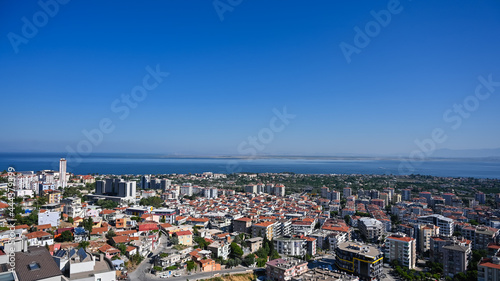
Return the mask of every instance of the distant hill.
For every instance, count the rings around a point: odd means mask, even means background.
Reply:
[[[433,153],[431,157],[454,158],[500,158],[500,148],[496,148],[492,149],[466,149],[462,150],[446,149],[438,149]]]

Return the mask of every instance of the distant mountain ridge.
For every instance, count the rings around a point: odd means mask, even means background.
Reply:
[[[461,150],[449,149],[439,149],[435,150],[430,157],[454,158],[500,158],[500,148],[494,148],[490,149],[465,149]]]

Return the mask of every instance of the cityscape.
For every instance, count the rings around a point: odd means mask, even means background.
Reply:
[[[404,0],[358,1],[193,0],[133,1],[5,0],[0,3],[1,105],[3,118],[0,142],[0,281],[357,281],[500,281],[500,52],[500,1],[425,1]]]

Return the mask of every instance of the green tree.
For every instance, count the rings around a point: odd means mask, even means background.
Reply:
[[[207,249],[207,248],[209,244],[204,238],[198,236],[194,238],[194,240],[198,245],[199,247],[203,249]]]
[[[114,236],[115,238],[116,234],[112,228],[111,230],[109,230],[105,236],[108,240],[111,240]]]
[[[145,206],[152,206],[155,208],[159,208],[163,205],[164,201],[159,197],[155,196],[152,197],[144,198],[141,199],[139,204]]]
[[[116,245],[115,244],[115,249],[116,247],[119,251],[120,249],[121,254],[124,255],[126,254],[126,250],[127,246],[125,244],[121,243],[120,243]]]
[[[187,271],[189,271],[189,272],[193,270],[195,268],[195,264],[194,261],[189,261],[185,264],[187,264]]]
[[[66,230],[61,233],[61,236],[58,237],[58,240],[61,242],[69,242],[73,241],[73,236],[71,232],[72,231]]]
[[[158,272],[163,270],[163,268],[159,266],[154,266],[153,269],[154,270]]]
[[[170,239],[170,242],[175,245],[178,245],[179,243],[179,241],[177,237],[176,236],[172,236]]]
[[[246,256],[243,261],[246,266],[252,266],[255,262],[255,258],[254,254],[250,254]]]
[[[82,241],[78,244],[78,248],[83,248],[85,251],[87,248],[90,244],[90,242],[86,241]]]
[[[276,250],[273,250],[271,254],[271,255],[270,259],[272,260],[281,258],[281,257]]]
[[[260,267],[265,267],[267,260],[267,259],[262,258],[258,258],[257,261],[257,266]]]
[[[118,203],[114,201],[110,200],[103,199],[99,199],[96,204],[104,209],[113,209],[117,207],[118,207]]]
[[[239,245],[237,243],[233,242],[230,244],[231,250],[231,255],[234,257],[241,257],[243,255],[243,251]]]
[[[84,228],[88,233],[89,238],[90,238],[90,234],[92,231],[93,225],[93,221],[92,217],[87,217],[89,218],[84,218],[82,222],[81,221],[80,226]]]
[[[350,225],[350,221],[351,219],[349,215],[345,215],[344,218],[344,222],[345,220],[346,224]]]

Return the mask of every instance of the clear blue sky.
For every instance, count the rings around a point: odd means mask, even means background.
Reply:
[[[392,15],[390,22],[348,63],[339,46],[342,41],[354,45],[355,27],[364,28],[373,18],[370,12],[384,10],[390,1],[244,1],[225,14],[222,22],[211,1],[180,1],[82,1],[72,1],[59,7],[59,11],[15,52],[8,35],[12,32],[22,37],[23,16],[33,23],[33,16],[43,9],[34,1],[3,1],[0,5],[0,68],[3,122],[0,151],[66,151],[66,146],[74,147],[85,138],[81,131],[98,128],[100,119],[110,118],[116,130],[104,136],[103,142],[93,148],[93,152],[127,152],[193,154],[239,154],[238,145],[268,126],[274,115],[273,108],[283,109],[297,116],[264,147],[260,154],[288,154],[333,155],[341,153],[376,154],[405,154],[415,149],[414,140],[428,138],[435,127],[443,128],[449,138],[437,148],[472,149],[500,147],[500,87],[454,131],[443,119],[444,112],[474,93],[480,75],[486,77],[491,73],[494,81],[500,81],[500,1],[401,1],[402,12]],[[148,65],[170,73],[123,121],[111,109],[112,102],[142,83]]]

